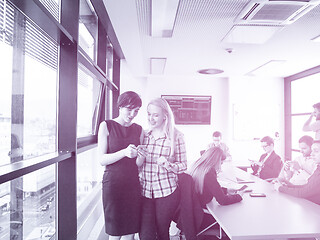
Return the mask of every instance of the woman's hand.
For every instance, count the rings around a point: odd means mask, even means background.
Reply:
[[[126,157],[131,158],[133,158],[137,157],[138,153],[137,147],[135,145],[131,144],[125,149],[124,148],[124,153]]]
[[[138,155],[139,157],[146,158],[148,154],[148,153],[147,149],[145,145],[138,145],[137,147]]]
[[[165,169],[169,170],[171,169],[171,165],[170,163],[165,157],[161,156],[157,161],[157,164],[162,167],[167,168]]]

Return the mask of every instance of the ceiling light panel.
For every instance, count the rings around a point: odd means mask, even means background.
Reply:
[[[179,4],[179,0],[152,0],[151,9],[152,9],[151,18],[152,23],[151,24],[151,36],[154,37],[171,37],[173,32],[176,16]]]
[[[162,75],[164,72],[165,67],[167,58],[150,58],[150,74],[158,75]]]
[[[320,35],[318,36],[317,36],[311,39],[311,41],[316,42],[320,42]]]
[[[280,26],[264,26],[258,25],[260,26],[250,25],[234,25],[231,29],[223,39],[222,41],[224,42],[231,43],[237,43],[258,44],[262,44],[266,42],[278,31],[284,27]]]
[[[287,61],[283,60],[270,60],[270,61],[256,68],[248,73],[247,75],[251,76],[254,75],[270,76],[275,75],[281,75],[281,72],[283,72],[284,64]]]

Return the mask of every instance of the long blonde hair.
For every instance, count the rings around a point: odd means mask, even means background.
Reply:
[[[212,168],[216,169],[220,167],[222,156],[223,158],[223,151],[218,147],[212,147],[214,148],[210,148],[206,151],[203,154],[192,166],[190,171],[190,175],[191,175],[194,181],[195,185],[195,191],[198,193],[202,194],[203,192],[204,183],[204,179],[206,175]]]
[[[156,98],[152,100],[151,100],[148,105],[153,105],[158,107],[161,108],[166,118],[164,123],[163,130],[165,133],[167,137],[171,142],[171,149],[170,156],[172,156],[174,155],[175,143],[176,137],[179,132],[175,127],[175,122],[174,115],[172,111],[170,106],[166,100],[162,98]]]

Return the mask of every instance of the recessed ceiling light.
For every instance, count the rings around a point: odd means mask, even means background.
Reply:
[[[213,74],[211,75],[215,74],[219,74],[224,72],[224,71],[220,69],[208,68],[209,69],[204,69],[198,70],[198,73],[203,74]]]
[[[168,59],[164,58],[150,58],[150,74],[160,75],[164,73],[165,66],[166,64],[166,60]]]

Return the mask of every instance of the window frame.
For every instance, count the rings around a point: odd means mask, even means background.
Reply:
[[[58,108],[58,151],[53,154],[48,154],[26,160],[18,163],[0,166],[0,184],[10,181],[53,164],[57,164],[57,199],[58,199],[56,219],[57,231],[57,239],[77,239],[77,232],[76,185],[76,154],[97,147],[97,134],[89,137],[76,139],[76,105],[70,103],[70,96],[76,103],[77,93],[77,74],[76,74],[78,62],[80,62],[92,72],[103,84],[103,90],[101,94],[100,108],[98,120],[98,125],[105,117],[103,116],[106,99],[105,96],[106,88],[110,89],[113,93],[113,101],[119,95],[120,75],[120,59],[124,57],[122,51],[111,24],[105,8],[102,1],[96,0],[91,0],[97,14],[100,28],[98,37],[100,46],[107,45],[107,34],[114,47],[113,57],[117,62],[116,67],[113,71],[113,76],[117,77],[118,81],[114,82],[107,78],[102,62],[106,61],[105,57],[100,57],[96,63],[82,53],[77,51],[79,48],[77,43],[78,35],[79,0],[75,1],[61,0],[61,12],[60,16],[61,22],[57,21],[39,0],[27,1],[13,0],[9,0],[17,9],[58,43],[60,52],[59,53],[60,63],[58,67],[59,71],[59,86],[58,97],[60,101]],[[63,67],[64,62],[71,63],[67,68]],[[64,116],[65,111],[71,118]],[[71,81],[66,84],[65,78]],[[112,105],[113,111],[116,108]],[[104,31],[104,35],[100,33]]]
[[[292,82],[315,74],[319,74],[320,72],[320,65],[317,66],[312,68],[311,68],[290,76],[284,78],[284,98],[285,114],[284,119],[285,117],[285,159],[291,159],[292,157],[292,152],[296,152],[300,150],[296,149],[292,149],[292,117],[295,116],[308,115],[311,113],[297,113],[293,114],[291,110],[292,98],[291,86]]]

